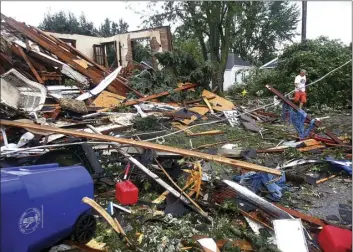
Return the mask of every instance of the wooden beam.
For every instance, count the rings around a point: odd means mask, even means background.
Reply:
[[[285,211],[289,214],[297,218],[299,218],[309,223],[324,227],[326,224],[325,222],[318,218],[308,215],[304,214],[293,209],[287,208],[277,203],[272,203],[276,206],[284,211]]]
[[[127,101],[124,105],[128,106],[138,104],[142,102],[154,99],[165,96],[169,95],[170,93],[169,91],[165,91],[158,94],[154,94],[149,96],[134,100]],[[174,88],[174,92],[177,92],[189,89],[196,87],[197,87],[197,84],[186,83],[186,84],[182,86],[175,89]]]
[[[99,84],[101,80],[106,76],[103,71],[99,73],[91,69],[86,69],[72,59],[77,56],[71,53],[58,45],[58,44],[54,43],[52,39],[44,36],[40,36],[40,34],[33,29],[30,28],[24,24],[17,21],[11,18],[3,17],[4,20],[11,28],[16,30],[35,42],[49,52],[54,54],[62,61],[68,64],[76,70],[82,74],[90,78],[95,85]],[[117,80],[114,80],[108,87],[107,89],[112,92],[122,95],[126,95],[128,88],[123,84]]]
[[[101,76],[93,75],[84,68],[74,61],[72,59],[64,50],[58,47],[59,46],[53,43],[49,43],[49,41],[44,39],[37,34],[31,29],[25,25],[11,18],[4,18],[5,22],[12,28],[26,36],[32,40],[37,43],[45,49],[54,54],[61,60],[69,64],[75,68],[75,69],[83,74],[84,74],[91,78],[94,82],[98,84],[101,80]]]
[[[16,46],[20,53],[23,58],[32,72],[33,74],[36,78],[39,83],[44,84],[44,82],[38,73],[35,69],[34,67],[27,56],[24,52],[22,48],[20,46]]]
[[[119,105],[129,106],[141,103],[142,102],[155,99],[161,97],[171,94],[167,91],[165,91],[158,94],[155,94],[141,98],[132,100],[131,100]],[[197,86],[197,84],[186,83],[186,84],[182,86],[175,89],[174,88],[174,92],[182,91],[185,90],[193,88]],[[99,112],[104,112],[109,110],[111,108],[106,108],[99,110]]]
[[[157,144],[141,141],[132,140],[132,139],[119,138],[111,136],[101,135],[89,133],[82,131],[78,131],[66,129],[33,124],[6,120],[0,120],[0,125],[24,128],[38,130],[46,132],[50,132],[90,139],[95,139],[104,141],[130,145],[134,146],[166,152],[179,154],[185,156],[217,162],[224,164],[242,168],[252,171],[259,171],[268,173],[276,175],[281,175],[281,171],[250,163],[242,161],[225,158],[220,156],[203,153],[185,149],[176,148],[174,147]]]
[[[31,58],[30,54],[29,57],[27,56],[29,60],[34,67],[34,68],[39,70],[42,71],[47,71],[47,70],[44,65],[43,65],[36,60],[32,58]],[[18,48],[14,45],[12,45],[11,48],[12,51],[16,56],[21,57],[22,57],[22,56]]]
[[[50,37],[51,37],[63,46],[65,46],[70,52],[78,54],[79,56],[87,61],[98,68],[102,71],[109,73],[109,72],[105,67],[98,64],[93,60],[91,59],[87,56],[72,46],[68,44],[67,44],[59,38],[55,37],[54,35],[50,35]],[[37,29],[35,30],[39,30],[39,31],[41,30]]]

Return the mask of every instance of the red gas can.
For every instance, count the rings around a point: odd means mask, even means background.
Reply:
[[[329,225],[326,225],[318,235],[317,239],[319,244],[321,248],[324,252],[345,252],[352,251],[352,231],[344,229]]]
[[[129,205],[136,204],[138,200],[138,188],[130,181],[124,181],[116,183],[116,196],[115,194],[117,201],[118,201],[123,205]]]

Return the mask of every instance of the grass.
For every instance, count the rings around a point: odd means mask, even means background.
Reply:
[[[132,241],[143,251],[179,251],[182,246],[198,247],[192,239],[193,234],[203,235],[216,239],[244,239],[249,240],[255,251],[278,251],[266,241],[268,234],[264,233],[258,236],[251,231],[245,220],[237,211],[237,207],[232,201],[226,201],[221,205],[214,205],[211,210],[203,207],[206,212],[213,213],[213,225],[206,223],[204,219],[192,211],[181,217],[173,218],[169,215],[163,216],[155,216],[160,206],[144,206],[139,205],[133,207],[133,214],[123,214],[122,218],[125,224],[131,225],[132,230],[127,232],[128,238]],[[204,145],[235,139],[229,142],[244,148],[263,149],[276,146],[282,140],[291,140],[287,125],[262,124],[261,126],[267,130],[263,132],[264,139],[259,135],[245,130],[241,127],[231,127],[227,122],[195,127],[190,130],[194,133],[211,130],[220,130],[225,133],[221,135],[189,137],[183,132],[165,138],[164,145],[172,146],[191,150],[190,139],[194,148]],[[314,157],[311,152],[300,153],[295,148],[290,148],[283,153],[258,154],[255,162],[267,164],[271,167],[275,167],[278,163],[295,158]],[[105,222],[100,222],[97,229],[96,240],[107,244],[109,251],[129,251],[119,237]],[[139,178],[138,185],[140,192],[139,196],[141,200],[150,202],[158,197],[165,190],[160,187],[151,179]],[[224,177],[231,177],[238,173],[237,169],[214,162],[208,162],[212,172],[212,179],[220,179]],[[287,203],[291,206],[295,206],[294,201],[300,200],[295,193],[285,191],[281,204]],[[315,154],[314,158],[323,158],[328,155],[336,157],[342,156],[342,150],[335,150],[326,149],[320,154]],[[310,199],[314,196],[309,185],[301,186],[300,194],[304,197]],[[125,165],[114,164],[112,160],[107,168],[112,172],[122,172]],[[311,170],[323,171],[326,167],[319,165],[314,165]],[[240,251],[240,249],[226,246],[223,251]],[[114,198],[98,201],[102,206],[106,206],[108,200],[114,201]],[[180,178],[177,183],[182,187],[185,182],[185,178]],[[181,160],[180,164],[189,162],[194,159],[187,158]],[[139,131],[146,132],[145,124],[141,126]],[[219,148],[224,144],[219,144],[209,148]],[[168,129],[165,134],[175,131]],[[300,203],[304,207],[311,207],[306,204]],[[200,149],[199,151],[207,152],[207,149]],[[168,181],[164,176],[160,175],[163,180]],[[149,124],[147,131],[152,131]],[[197,248],[188,251],[199,251]],[[211,182],[207,186],[213,187]],[[206,194],[206,187],[202,188]]]

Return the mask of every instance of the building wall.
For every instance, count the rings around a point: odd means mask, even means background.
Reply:
[[[230,86],[234,84],[234,73],[231,68],[230,70],[225,70],[224,74],[224,78],[223,89],[225,91],[227,91]]]
[[[132,59],[132,50],[131,41],[135,39],[147,38],[151,40],[151,48],[153,52],[157,52],[168,51],[172,50],[171,43],[171,39],[170,28],[171,27],[167,26],[157,28],[135,31],[123,34],[119,34],[111,37],[96,37],[74,34],[62,34],[58,33],[46,32],[59,38],[67,39],[76,40],[76,48],[88,57],[94,61],[93,45],[98,45],[102,43],[116,42],[117,48],[117,59],[122,61],[122,65],[125,66],[129,63],[127,62]],[[119,41],[121,45],[121,58],[120,60],[119,53]]]
[[[244,78],[249,75],[249,71],[246,70],[252,68],[248,66],[239,66],[235,65],[237,66],[233,66],[233,68],[229,70],[226,70],[224,74],[224,80],[223,87],[224,91],[227,91],[229,88],[230,87],[234,85],[238,85],[243,83],[243,78]],[[239,73],[236,72],[240,70],[245,70]]]

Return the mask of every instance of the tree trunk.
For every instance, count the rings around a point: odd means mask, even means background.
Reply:
[[[221,93],[225,90],[223,90],[224,78],[224,69],[222,72],[221,70],[217,72],[217,74],[218,88],[217,93]]]
[[[208,56],[206,44],[205,44],[203,35],[201,34],[203,33],[199,33],[198,36],[199,42],[201,47],[202,53],[204,60],[205,61],[209,60],[208,59]]]

